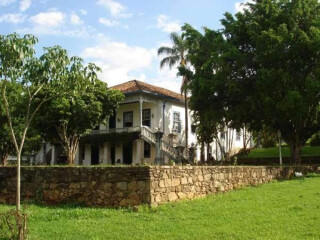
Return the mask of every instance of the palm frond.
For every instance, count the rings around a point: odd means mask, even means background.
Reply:
[[[175,50],[172,48],[164,46],[163,46],[159,48],[158,51],[158,55],[167,54],[165,55],[170,55],[174,54]]]
[[[178,63],[180,58],[179,55],[174,55],[176,56],[169,56],[162,59],[160,63],[160,66],[161,70],[164,66],[168,66],[171,70],[172,67]]]

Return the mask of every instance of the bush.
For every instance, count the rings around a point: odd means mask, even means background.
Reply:
[[[320,146],[320,133],[317,133],[313,135],[310,141],[310,146]]]
[[[264,126],[260,131],[253,132],[253,137],[255,144],[256,142],[256,147],[268,148],[277,146],[276,145],[278,140],[277,133],[276,131],[268,127]]]
[[[261,144],[262,148],[266,148],[275,147],[277,142],[278,141],[274,138],[264,138],[266,139],[262,139]]]

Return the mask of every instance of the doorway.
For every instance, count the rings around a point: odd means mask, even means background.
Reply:
[[[115,146],[111,146],[110,152],[111,164],[114,165],[115,165]]]
[[[130,143],[124,143],[123,146],[123,164],[132,164],[132,142],[128,142]]]
[[[96,165],[99,164],[99,146],[93,145],[91,145],[91,163],[92,165]]]

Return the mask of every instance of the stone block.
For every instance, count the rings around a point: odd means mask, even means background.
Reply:
[[[156,203],[157,201],[158,203],[162,201],[162,197],[161,194],[157,194],[154,199]]]
[[[180,178],[176,178],[172,179],[172,186],[176,186],[180,185]]]
[[[172,192],[168,194],[168,200],[171,201],[176,201],[178,198],[177,194],[174,192]]]
[[[128,196],[127,198],[131,200],[140,201],[140,199],[139,195],[135,192],[131,192]]]
[[[159,182],[159,186],[160,188],[164,188],[165,186],[165,180],[160,180]]]
[[[138,186],[138,190],[142,191],[145,190],[146,190],[146,182],[144,181],[139,181],[137,182]]]
[[[204,181],[208,181],[211,180],[211,174],[208,174],[204,175]]]
[[[179,198],[179,199],[183,199],[187,198],[187,194],[186,194],[182,192],[178,192],[178,194],[177,194]]]
[[[187,193],[187,198],[190,199],[194,198],[194,193],[190,192],[191,193]]]
[[[169,179],[165,179],[165,186],[167,187],[171,187],[172,185],[172,181],[169,177]]]
[[[188,184],[188,179],[186,177],[182,177],[184,178],[181,178],[181,184]]]
[[[127,182],[120,182],[116,183],[117,190],[118,189],[122,191],[128,190],[127,189],[127,184],[128,186]]]
[[[138,188],[137,182],[136,181],[132,181],[128,183],[128,191],[136,191]]]

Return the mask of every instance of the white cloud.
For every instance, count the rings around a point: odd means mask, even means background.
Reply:
[[[87,15],[87,11],[83,9],[80,9],[80,13],[83,15]]]
[[[99,22],[104,25],[110,27],[114,26],[119,25],[119,22],[112,20],[104,18],[99,18]]]
[[[180,21],[174,20],[175,21],[170,21],[170,18],[166,15],[159,15],[157,18],[157,28],[161,29],[162,31],[171,33],[172,32],[176,32],[181,30],[181,26],[179,22]]]
[[[31,33],[37,35],[50,35],[55,36],[57,35],[71,37],[88,37],[96,30],[90,26],[80,25],[83,23],[78,15],[74,13],[68,15],[56,9],[52,9],[47,12],[43,12],[36,15],[30,17],[29,21],[33,23],[33,27],[29,27],[18,29],[17,32],[22,33]]]
[[[52,11],[48,12],[43,12],[33,16],[29,19],[30,21],[39,26],[54,27],[61,25],[64,22],[65,18],[65,14],[59,11]]]
[[[17,0],[0,0],[0,4],[1,6],[5,6],[10,5],[10,4],[15,2]]]
[[[83,23],[79,16],[78,15],[73,13],[73,14],[70,15],[70,22],[75,25],[79,25]]]
[[[17,14],[5,14],[1,16],[0,17],[0,23],[2,22],[13,23],[15,24],[24,22],[26,17],[23,15],[19,13]]]
[[[107,8],[110,12],[113,17],[126,18],[132,17],[132,13],[127,12],[126,7],[119,3],[115,1],[111,0],[99,0],[97,3]]]
[[[30,0],[21,0],[19,6],[20,4],[20,10],[22,11],[26,11],[31,5],[32,1]]]
[[[28,34],[30,33],[36,35],[43,35],[60,36],[73,37],[80,38],[84,38],[88,37],[92,35],[92,29],[84,26],[75,28],[63,27],[50,27],[40,26],[39,25],[29,28],[23,28],[15,30],[19,33],[24,34]]]
[[[157,52],[155,48],[148,49],[134,46],[130,46],[125,43],[119,42],[113,42],[102,33],[99,37],[99,42],[97,45],[87,48],[82,51],[81,56],[87,61],[91,61],[97,64],[102,70],[100,77],[100,79],[108,83],[109,87],[115,85],[134,79],[147,82],[151,84],[171,90],[180,93],[181,79],[176,76],[177,70],[175,67],[171,69],[167,68],[161,69],[159,67],[159,63],[162,58],[157,56]],[[148,72],[156,74],[151,77],[148,76]],[[160,46],[167,45],[171,45],[166,43]]]
[[[236,2],[235,5],[235,11],[238,12],[242,12],[242,13],[245,11],[243,10],[248,8],[244,5],[247,3],[253,3],[253,0],[244,0],[240,2]]]
[[[105,42],[95,46],[86,48],[80,55],[87,60],[92,61],[102,68],[101,79],[109,84],[110,86],[125,82],[134,78],[137,78],[141,80],[145,79],[145,75],[140,71],[150,68],[155,58],[154,50],[140,47],[133,46],[129,46],[125,43],[119,42]]]

